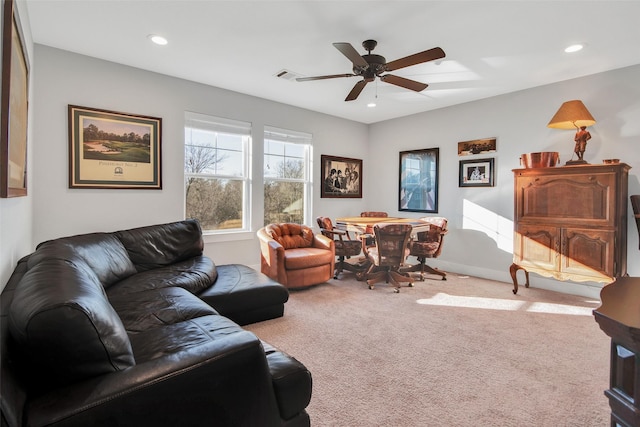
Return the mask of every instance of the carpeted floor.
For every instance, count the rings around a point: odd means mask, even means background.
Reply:
[[[348,272],[339,279],[301,291],[292,291],[283,317],[245,327],[267,342],[287,352],[305,364],[313,375],[313,396],[308,409],[313,426],[475,426],[608,426],[610,411],[604,391],[608,386],[610,340],[599,328],[592,315],[599,302],[582,297],[523,287],[513,296],[511,284],[448,273],[446,282],[433,275],[411,288],[403,287],[398,295],[387,284],[377,284],[373,291]]]

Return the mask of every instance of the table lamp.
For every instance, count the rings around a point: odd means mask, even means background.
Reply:
[[[578,155],[578,160],[568,160],[565,165],[587,164],[583,157],[587,142],[591,137],[590,133],[586,130],[586,127],[595,124],[595,120],[583,103],[579,100],[572,100],[563,103],[559,109],[548,123],[547,127],[559,129],[576,129],[576,134],[574,138],[575,143],[574,152]]]

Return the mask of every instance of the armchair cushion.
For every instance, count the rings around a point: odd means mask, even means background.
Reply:
[[[274,240],[284,247],[284,249],[304,248],[312,246],[313,242],[313,233],[311,229],[295,223],[283,223],[279,224],[269,224],[266,228],[267,233],[271,235]]]

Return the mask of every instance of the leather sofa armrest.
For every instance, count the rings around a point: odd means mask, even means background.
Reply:
[[[314,234],[313,247],[322,249],[331,250],[335,252],[335,245],[334,241],[330,238],[319,233],[318,234]]]
[[[26,418],[32,425],[77,426],[93,425],[96,420],[108,420],[115,425],[199,425],[206,423],[213,425],[279,425],[280,421],[268,366],[262,345],[255,335],[246,330],[208,342],[203,345],[154,359],[119,372],[97,377],[56,390],[34,399],[27,410]]]

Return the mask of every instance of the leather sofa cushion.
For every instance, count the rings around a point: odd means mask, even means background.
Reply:
[[[234,334],[246,332],[240,326],[225,317],[218,315],[208,315],[165,326],[161,328],[155,328],[131,335],[131,344],[138,364],[142,364],[159,358],[172,355],[183,351],[195,349],[208,343],[213,340],[219,339]],[[215,381],[215,377],[210,380]]]
[[[293,223],[281,223],[279,224],[270,224],[265,227],[265,231],[286,250],[296,248],[312,247],[314,237],[312,229],[304,225]]]
[[[9,315],[9,327],[11,335],[21,346],[34,374],[40,375],[40,382],[59,385],[70,383],[101,374],[123,370],[135,364],[130,342],[122,322],[107,299],[102,286],[91,269],[83,261],[71,262],[59,259],[48,259],[41,262],[26,272],[15,292]]]
[[[165,224],[155,225],[119,231],[114,233],[128,251],[129,257],[139,272],[173,264],[197,256],[202,255],[204,246],[201,228],[197,220],[186,220]]]
[[[142,332],[151,329],[177,323],[199,317],[218,314],[215,310],[203,301],[186,290],[178,287],[161,289],[117,295],[109,299],[122,321],[125,328],[129,334]]]
[[[203,256],[199,256],[173,264],[141,272],[124,280],[110,287],[107,291],[107,295],[111,298],[115,295],[129,294],[142,291],[172,287],[181,287],[195,294],[211,286],[217,275],[216,267],[214,263],[210,258]]]
[[[263,341],[262,343],[264,348],[273,382],[274,389],[281,416],[284,420],[288,420],[304,410],[310,402],[312,389],[312,378],[311,374],[304,365],[294,358]]]
[[[297,270],[326,265],[331,263],[334,258],[334,252],[324,249],[309,247],[301,248],[287,250],[284,255],[285,267],[286,270]]]
[[[47,259],[59,259],[71,262],[81,261],[87,264],[95,274],[103,287],[107,288],[112,284],[132,275],[138,272],[129,258],[127,251],[122,244],[113,234],[101,233],[87,234],[61,238],[44,242],[38,245],[36,251],[29,257],[28,264],[29,269]]]

